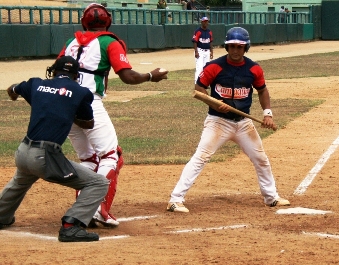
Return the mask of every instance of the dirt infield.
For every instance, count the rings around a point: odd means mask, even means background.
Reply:
[[[174,214],[165,210],[170,193],[179,177],[184,165],[156,166],[152,165],[124,166],[121,171],[113,213],[121,220],[120,226],[114,229],[100,228],[95,230],[102,237],[98,243],[61,243],[57,241],[60,219],[65,211],[74,201],[74,191],[41,181],[32,187],[16,214],[17,221],[12,227],[0,231],[0,264],[122,264],[295,264],[339,264],[337,248],[339,237],[339,222],[338,150],[339,122],[336,113],[339,103],[337,92],[339,76],[317,78],[273,80],[267,82],[272,98],[300,98],[325,99],[324,103],[299,117],[264,140],[264,147],[270,159],[280,195],[290,200],[293,205],[283,208],[297,211],[318,210],[323,212],[285,214],[278,208],[264,207],[253,167],[245,155],[241,154],[226,163],[209,163],[187,195],[186,205],[190,210],[190,214]],[[129,59],[137,71],[146,72],[156,67],[163,67],[169,70],[194,68],[193,51],[184,49],[143,54],[130,54]],[[311,43],[252,47],[247,55],[254,60],[285,57],[313,53],[339,51],[339,43],[320,41]],[[33,75],[43,77],[46,67],[52,61],[0,62],[0,75],[3,89],[12,83],[23,80]],[[15,168],[2,168],[0,182],[2,188],[12,176]],[[216,49],[215,56],[224,55],[224,49]],[[305,67],[312,62],[305,61]]]

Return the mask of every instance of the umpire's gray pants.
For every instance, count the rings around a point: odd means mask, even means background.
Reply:
[[[15,160],[17,169],[13,177],[4,188],[0,194],[0,224],[7,224],[11,222],[17,209],[18,208],[27,192],[36,181],[40,178],[44,179],[45,161],[45,149],[33,147],[21,142],[15,154]],[[97,209],[107,192],[109,182],[105,177],[94,172],[77,163],[70,161],[78,174],[78,178],[66,183],[57,183],[81,191],[75,202],[69,210],[63,215],[75,218],[87,226],[91,220]],[[55,194],[56,199],[57,201],[57,194]]]

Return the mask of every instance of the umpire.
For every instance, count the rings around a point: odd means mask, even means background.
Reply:
[[[10,99],[16,100],[20,94],[31,106],[31,114],[27,134],[22,141],[15,154],[15,161],[17,169],[13,177],[4,188],[0,195],[0,229],[10,226],[15,222],[15,213],[30,188],[39,178],[81,191],[76,201],[61,219],[62,225],[59,231],[59,242],[86,242],[99,240],[98,234],[88,232],[84,229],[90,222],[101,201],[106,195],[109,183],[105,177],[90,170],[77,163],[67,160],[62,152],[61,146],[65,141],[73,123],[85,129],[90,129],[94,127],[93,111],[91,106],[93,99],[93,95],[89,90],[82,87],[76,82],[78,74],[79,63],[70,56],[65,56],[58,59],[52,66],[47,68],[45,80],[38,78],[31,78],[27,81],[12,85],[7,90]]]

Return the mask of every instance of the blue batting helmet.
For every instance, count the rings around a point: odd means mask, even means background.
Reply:
[[[233,27],[227,31],[225,41],[226,51],[227,49],[227,44],[233,43],[240,44],[246,44],[245,48],[245,52],[249,52],[248,51],[250,47],[250,39],[248,31],[241,27]]]

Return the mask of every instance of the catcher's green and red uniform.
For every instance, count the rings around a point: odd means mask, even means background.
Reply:
[[[79,84],[93,93],[94,97],[92,105],[95,122],[94,129],[82,129],[74,124],[69,134],[69,138],[77,154],[83,165],[105,176],[110,180],[110,185],[109,190],[104,200],[95,216],[102,215],[105,223],[110,222],[114,225],[119,225],[114,216],[109,211],[115,195],[119,171],[123,164],[122,153],[121,149],[118,145],[118,141],[115,129],[107,112],[103,104],[102,100],[105,95],[108,74],[112,66],[115,73],[123,69],[132,69],[126,55],[126,48],[123,42],[110,32],[102,31],[88,31],[84,32],[78,31],[75,36],[67,41],[65,46],[60,53],[58,57],[65,55],[71,56],[77,60],[80,66],[79,73]]]
[[[79,74],[79,83],[85,89],[89,88],[95,97],[92,106],[94,114],[95,122],[94,128],[90,130],[84,130],[75,125],[73,126],[69,135],[71,142],[83,164],[93,170],[98,166],[89,159],[95,154],[100,160],[97,172],[106,176],[110,169],[115,169],[118,158],[117,151],[118,141],[115,129],[108,114],[103,105],[102,99],[105,95],[105,84],[107,80],[108,73],[112,67],[116,73],[122,69],[132,69],[126,56],[125,48],[122,43],[115,39],[111,32],[94,32],[88,31],[84,32],[78,31],[75,36],[67,41],[65,46],[60,53],[58,57],[65,55],[69,55],[78,60],[80,65]],[[79,53],[80,48],[83,50]]]

